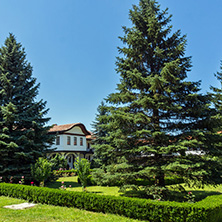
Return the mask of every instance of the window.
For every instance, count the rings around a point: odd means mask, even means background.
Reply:
[[[80,146],[83,146],[83,138],[80,138]]]
[[[77,145],[77,137],[74,137],[74,145]]]
[[[71,140],[70,136],[67,136],[67,145],[70,145],[70,140]]]
[[[56,145],[60,145],[60,136],[57,136],[56,139]]]
[[[90,143],[87,144],[88,149],[90,149]]]

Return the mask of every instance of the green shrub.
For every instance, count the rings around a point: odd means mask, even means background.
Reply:
[[[102,186],[123,186],[125,181],[123,177],[122,179],[116,172],[115,174],[105,173],[103,169],[99,168],[97,168],[93,170],[92,175],[94,181],[97,185]],[[155,184],[155,179],[151,178],[150,179],[146,179],[138,178],[140,179],[135,179],[130,182],[130,184],[132,184],[140,186],[150,186]],[[169,176],[165,177],[165,184],[168,185],[172,185],[182,183],[184,182],[183,178],[176,176]]]
[[[0,183],[0,195],[10,196],[16,198],[20,198],[39,203],[70,207],[74,207],[87,210],[98,212],[118,214],[137,219],[155,222],[200,222],[218,222],[222,221],[222,195],[211,196],[199,202],[191,204],[192,203],[184,203],[155,201],[133,198],[98,195],[90,193],[80,192],[70,192],[42,187],[35,187],[31,186]]]
[[[96,185],[95,181],[93,180],[92,175],[89,175],[87,179],[87,185],[89,186]],[[82,185],[81,184],[81,182],[78,176],[77,180],[78,184]]]
[[[122,186],[124,183],[124,179],[119,177],[119,174],[117,173],[113,174],[107,173],[105,173],[103,169],[99,168],[97,168],[93,170],[92,175],[93,180],[97,185],[102,186]]]
[[[52,170],[56,170],[61,168],[65,168],[67,165],[67,161],[64,155],[61,155],[57,153],[54,157],[50,159],[50,161],[52,164]]]
[[[49,162],[48,159],[45,159],[41,157],[38,159],[34,165],[31,165],[31,174],[35,180],[39,182],[41,186],[44,186],[45,181],[52,175],[51,169],[52,167],[52,163]]]
[[[81,159],[77,158],[74,164],[75,168],[77,171],[78,178],[80,183],[81,184],[84,191],[85,191],[86,187],[87,186],[89,181],[91,180],[89,179],[90,173],[90,163],[87,159],[83,158]]]

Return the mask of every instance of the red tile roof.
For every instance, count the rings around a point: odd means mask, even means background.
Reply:
[[[81,128],[83,132],[87,135],[91,135],[91,133],[90,132],[86,130],[85,126],[81,123],[72,123],[72,124],[56,125],[56,124],[52,126],[52,127],[49,131],[49,133],[53,133],[60,132],[60,133],[70,130],[74,127],[77,126]]]
[[[92,140],[94,138],[92,134],[90,135],[86,135],[86,139],[88,140]]]

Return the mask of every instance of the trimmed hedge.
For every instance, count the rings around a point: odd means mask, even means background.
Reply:
[[[62,191],[60,190],[48,188],[14,184],[0,183],[0,195],[8,196],[16,198],[21,198],[38,203],[55,205],[59,206],[74,207],[97,212],[110,213],[122,215],[128,217],[155,222],[201,222],[218,222],[222,221],[222,195],[211,196],[199,202],[193,204],[189,203],[165,202],[160,202],[156,201],[133,198],[98,195],[90,193]]]

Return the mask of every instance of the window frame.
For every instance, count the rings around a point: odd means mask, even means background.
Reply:
[[[80,137],[80,146],[83,146],[83,139],[84,138]]]
[[[56,145],[60,145],[60,136],[56,136]]]
[[[75,135],[73,145],[76,146],[77,146],[77,137]]]
[[[67,136],[67,145],[71,145],[71,137],[69,136]]]

